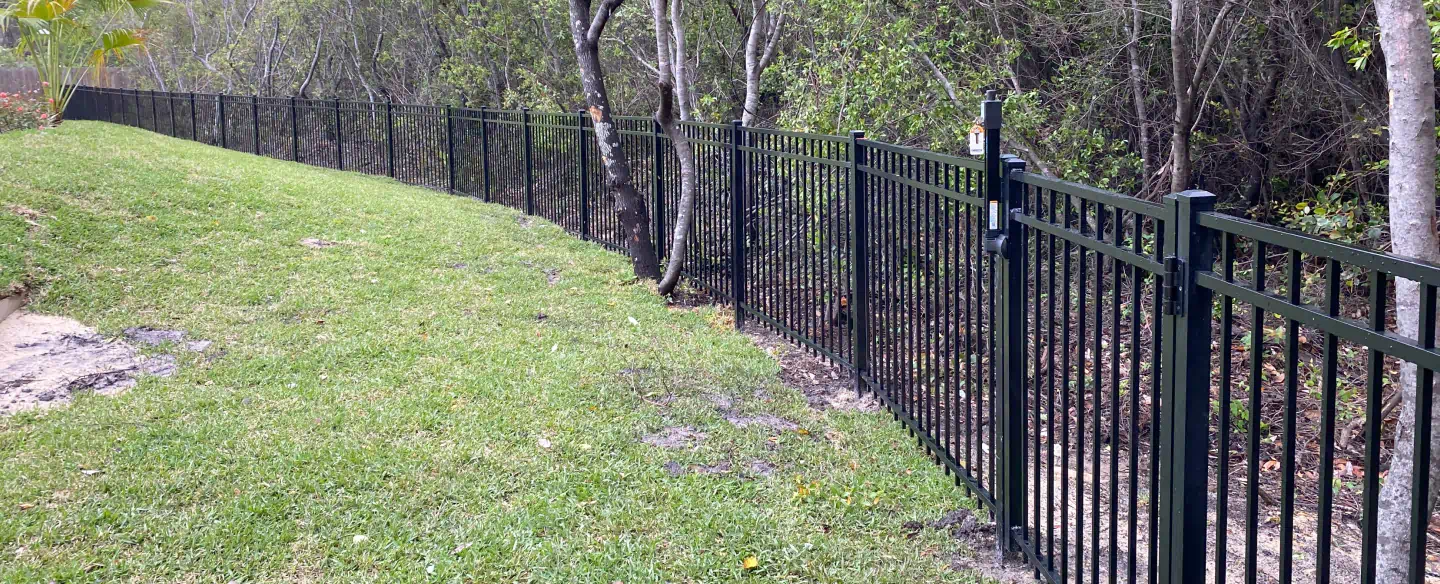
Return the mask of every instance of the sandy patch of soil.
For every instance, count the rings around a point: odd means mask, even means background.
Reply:
[[[811,407],[818,410],[833,409],[839,410],[878,411],[879,402],[871,395],[858,395],[854,388],[854,381],[844,368],[799,347],[783,337],[759,326],[747,327],[746,333],[756,344],[777,360],[781,369],[780,375],[782,382],[802,393]]]
[[[0,323],[0,416],[23,411],[57,406],[71,402],[76,393],[88,391],[104,395],[115,395],[134,386],[139,375],[170,376],[176,371],[174,356],[164,355],[147,358],[124,340],[104,338],[94,330],[72,319],[62,317],[18,312]]]
[[[707,435],[691,427],[685,427],[670,427],[654,434],[647,435],[642,438],[642,442],[655,447],[676,449],[692,447],[705,439]]]

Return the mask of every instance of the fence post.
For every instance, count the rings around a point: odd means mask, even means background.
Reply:
[[[341,112],[340,101],[337,97],[334,101],[335,128],[336,144],[337,167],[340,171],[344,169],[342,128],[341,119]]]
[[[1024,227],[1011,214],[1023,207],[1023,186],[1011,178],[1012,171],[1018,177],[1024,170],[1024,162],[1001,154],[1002,104],[993,90],[987,92],[981,108],[985,134],[986,251],[996,255],[999,274],[994,320],[998,323],[999,341],[996,351],[999,362],[998,393],[1000,419],[997,427],[998,453],[996,485],[1000,533],[996,543],[1001,551],[1015,549],[1014,544],[1024,538],[1023,529],[1027,497],[1025,469],[1025,394],[1024,363],[1026,347],[1025,314],[1026,285],[1024,263],[1027,243]]]
[[[731,180],[730,202],[731,254],[731,294],[734,305],[734,318],[736,330],[741,330],[743,323],[746,284],[745,271],[745,236],[744,219],[745,173],[744,152],[741,148],[745,129],[741,120],[733,120],[731,124],[730,140]]]
[[[577,147],[578,157],[580,204],[580,232],[582,240],[590,240],[590,207],[587,141],[585,137],[585,121],[587,114],[584,109],[577,112],[577,133],[578,143]]]
[[[665,239],[665,212],[663,192],[663,148],[662,143],[663,131],[659,122],[652,119],[652,169],[651,186],[654,236],[657,243],[657,258],[663,261],[664,255],[668,248],[664,243]]]
[[[868,152],[866,146],[860,142],[866,137],[863,131],[851,131],[850,136],[850,173],[848,178],[851,222],[851,263],[852,281],[850,287],[851,294],[848,321],[851,328],[853,345],[852,366],[857,394],[863,394],[867,386],[866,377],[869,372],[869,312],[868,308],[869,292],[868,248],[869,240],[868,215],[868,196],[863,168],[868,164]]]
[[[534,216],[533,166],[532,153],[532,136],[530,120],[530,111],[529,107],[522,107],[522,113],[523,145],[524,146],[523,159],[525,170],[524,176],[525,180],[525,214]]]
[[[258,94],[252,94],[251,106],[252,112],[253,146],[253,152],[256,156],[261,154],[261,148],[260,133],[258,111]]]
[[[1025,190],[1018,180],[1025,169],[1024,161],[1007,155],[1003,159],[1002,174],[997,176],[1004,193],[1001,221],[1005,235],[1000,248],[1000,274],[1002,279],[999,299],[1001,344],[1000,353],[1003,388],[1002,452],[1004,468],[1002,492],[1008,543],[1017,543],[1026,539],[1025,526],[1027,496],[1026,455],[1027,434],[1025,364],[1028,334],[1025,313],[1027,294],[1026,265],[1028,236],[1025,226],[1019,223],[1016,214],[1023,210]]]
[[[289,96],[289,102],[291,129],[292,161],[296,162],[300,162],[299,151],[298,121],[298,110],[295,96]]]
[[[176,119],[174,110],[175,108],[175,99],[173,93],[167,92],[167,105],[170,122],[171,137],[178,137],[178,132],[175,121]]]
[[[480,129],[481,157],[483,192],[482,199],[486,202],[491,202],[491,186],[488,153],[487,107],[483,105],[479,107],[480,115]]]
[[[386,123],[387,165],[388,174],[393,180],[396,176],[394,150],[394,144],[393,131],[394,127],[393,118],[393,98],[387,96],[387,100],[385,104]]]
[[[447,182],[447,189],[450,194],[455,193],[455,185],[456,167],[454,143],[453,110],[453,106],[447,104],[445,107],[446,123],[447,171],[448,171]]]
[[[157,92],[153,90],[148,90],[152,107],[152,131],[158,133],[158,99],[156,94]]]
[[[1198,224],[1199,213],[1214,210],[1215,195],[1201,191],[1188,191],[1165,196],[1165,215],[1172,218],[1166,231],[1166,248],[1174,251],[1164,259],[1164,274],[1162,402],[1159,495],[1159,581],[1164,584],[1204,584],[1205,574],[1210,397],[1212,291],[1196,284],[1196,273],[1213,269],[1213,231]]]
[[[196,105],[195,93],[193,91],[188,94],[189,102],[191,137],[192,141],[198,141],[198,135]]]
[[[218,127],[220,142],[220,147],[228,149],[228,137],[227,126],[225,116],[225,96],[222,94],[216,94],[217,106],[217,111]]]

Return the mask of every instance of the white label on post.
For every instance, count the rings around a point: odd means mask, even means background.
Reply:
[[[999,230],[999,210],[998,201],[989,201],[989,230]]]
[[[968,136],[968,150],[970,155],[975,156],[979,156],[983,155],[985,151],[984,136],[984,129],[979,123],[972,126]]]

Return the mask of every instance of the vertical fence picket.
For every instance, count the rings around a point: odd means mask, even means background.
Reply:
[[[652,120],[650,125],[651,129],[651,182],[650,186],[652,218],[657,258],[664,262],[665,252],[668,246],[664,245],[665,237],[665,216],[663,190],[664,184],[663,170],[664,166],[664,155],[662,139],[663,133],[659,122]]]
[[[196,106],[196,96],[194,92],[189,92],[189,108],[190,118],[191,140],[194,141],[198,141],[198,132]]]
[[[257,155],[261,155],[261,147],[260,130],[258,110],[258,94],[252,95],[251,102],[251,116],[253,135],[252,133],[253,143],[253,153]]]
[[[385,114],[386,126],[385,130],[387,171],[390,178],[396,178],[394,136],[393,99],[387,97],[385,104]]]
[[[455,192],[455,186],[457,166],[456,159],[456,151],[454,147],[454,115],[452,106],[447,104],[444,109],[445,117],[446,147],[447,177],[447,191],[452,194]]]
[[[219,135],[219,140],[221,148],[228,148],[228,137],[227,126],[225,116],[225,95],[216,95],[217,109],[217,123]]]
[[[866,376],[869,372],[869,289],[870,285],[868,251],[870,242],[865,167],[868,163],[868,154],[863,141],[866,134],[862,131],[851,131],[850,136],[850,170],[848,178],[850,209],[851,278],[848,323],[851,329],[852,345],[852,367],[856,394],[866,393]]]
[[[487,107],[482,105],[479,109],[480,145],[481,152],[480,159],[481,159],[483,192],[482,199],[486,202],[491,202],[491,179],[489,161],[489,152],[487,122]]]
[[[525,199],[524,208],[527,215],[535,215],[533,160],[533,141],[530,109],[526,106],[522,111],[523,154],[524,176],[524,193]]]
[[[344,166],[343,143],[341,115],[341,104],[338,98],[333,101],[333,110],[335,122],[334,128],[335,132],[335,143],[336,165],[339,170],[343,170]]]
[[[591,239],[590,230],[590,180],[587,140],[585,134],[585,121],[587,116],[586,111],[582,110],[577,113],[577,159],[580,205],[580,237],[585,240]]]
[[[292,95],[289,100],[291,139],[292,161],[300,162],[299,150],[298,107],[297,109],[296,97]]]

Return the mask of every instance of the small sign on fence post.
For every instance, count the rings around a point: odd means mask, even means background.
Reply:
[[[968,135],[968,153],[972,156],[981,156],[985,154],[985,146],[984,142],[985,136],[985,131],[981,122],[977,120],[972,126]]]

